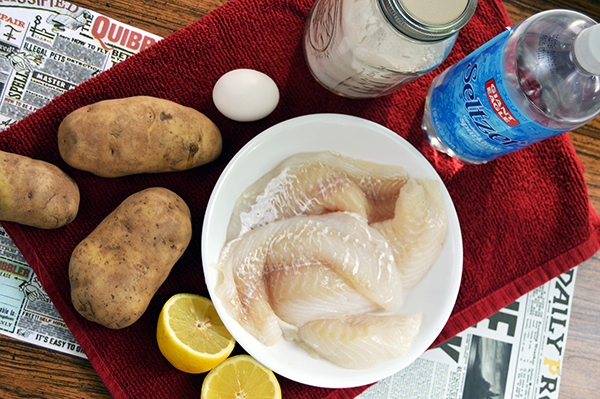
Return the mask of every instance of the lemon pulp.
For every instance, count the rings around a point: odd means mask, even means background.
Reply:
[[[238,355],[230,358],[224,361],[209,372],[204,381],[202,386],[201,399],[281,399],[281,389],[276,377],[273,372],[248,355]]]
[[[235,341],[223,324],[217,313],[211,300],[196,294],[183,293],[172,296],[164,305],[159,316],[157,327],[157,343],[162,354],[175,368],[188,373],[201,373],[211,370],[229,356],[235,345]]]

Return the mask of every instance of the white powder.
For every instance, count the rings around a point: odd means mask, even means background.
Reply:
[[[324,51],[318,51],[310,46],[310,32],[318,29],[309,29],[305,42],[307,61],[315,78],[323,85],[340,94],[352,97],[373,97],[388,93],[400,87],[435,68],[444,60],[454,43],[456,34],[442,41],[430,43],[417,41],[404,36],[392,27],[381,12],[375,0],[345,0],[338,2],[337,12],[341,12],[341,24],[337,22],[336,27],[328,31],[334,33],[329,46]],[[319,13],[315,13],[312,20],[317,24],[326,25],[327,21],[317,20]],[[335,15],[329,21],[339,21],[339,16]],[[322,28],[319,33],[324,33]]]

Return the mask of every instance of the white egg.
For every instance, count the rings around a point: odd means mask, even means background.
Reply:
[[[255,121],[263,118],[270,114],[276,107],[279,101],[279,91],[277,86],[273,80],[267,75],[261,72],[250,69],[237,69],[229,72],[220,77],[213,89],[213,101],[217,109],[225,116],[230,119],[241,122]]]

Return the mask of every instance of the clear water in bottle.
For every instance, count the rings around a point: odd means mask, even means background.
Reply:
[[[436,148],[467,163],[483,163],[550,137],[583,125],[600,113],[600,51],[596,37],[600,38],[600,26],[583,14],[567,10],[551,10],[534,15],[511,30],[501,34],[444,72],[432,82],[426,101],[422,127],[429,142]],[[586,38],[579,39],[579,48],[576,52],[575,39],[589,27]],[[584,60],[586,50],[599,53]]]

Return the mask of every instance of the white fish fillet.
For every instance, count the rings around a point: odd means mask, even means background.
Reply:
[[[310,352],[346,368],[365,369],[406,354],[420,328],[421,316],[380,315],[384,312],[395,312],[401,305],[404,294],[424,277],[440,254],[447,234],[448,220],[439,181],[411,179],[403,167],[362,161],[326,151],[293,155],[246,189],[235,205],[227,232],[227,244],[223,249],[217,266],[222,276],[215,292],[231,317],[262,343],[273,346],[280,338],[293,339]]]
[[[301,153],[290,157],[245,190],[236,203],[234,207],[227,234],[228,241],[256,227],[278,220],[298,215],[313,215],[338,211],[354,212],[368,217],[369,222],[381,221],[392,217],[395,202],[401,186],[408,180],[407,170],[400,166],[379,164],[351,158],[329,151],[312,153]]]
[[[404,356],[407,352],[419,330],[421,322],[421,315],[410,316],[394,315],[379,316],[366,314],[356,316],[312,321],[299,328],[297,339],[298,343],[309,351],[340,366],[349,369],[366,369],[374,367],[386,361]]]
[[[274,345],[283,332],[289,331],[293,334],[293,328],[278,317],[270,306],[265,273],[283,265],[293,267],[313,262],[325,265],[347,280],[359,293],[389,312],[397,310],[402,304],[402,282],[389,243],[359,215],[343,212],[337,212],[316,216],[298,216],[270,223],[255,229],[228,243],[223,250],[217,267],[223,273],[223,279],[216,288],[216,292],[230,316],[236,320],[251,334],[266,345]]]
[[[448,220],[445,206],[443,200],[440,182],[433,180],[417,180],[411,178],[402,188],[396,204],[395,215],[392,219],[370,225],[380,231],[388,240],[392,247],[397,264],[402,275],[403,287],[405,292],[414,286],[424,277],[440,254],[446,237],[448,226]]]
[[[272,308],[277,316],[286,322],[300,327],[307,322],[319,319],[332,318],[371,312],[382,309],[378,305],[361,294],[343,277],[328,267],[318,262],[308,262],[307,264],[291,267],[278,265],[268,272],[265,276]]]

